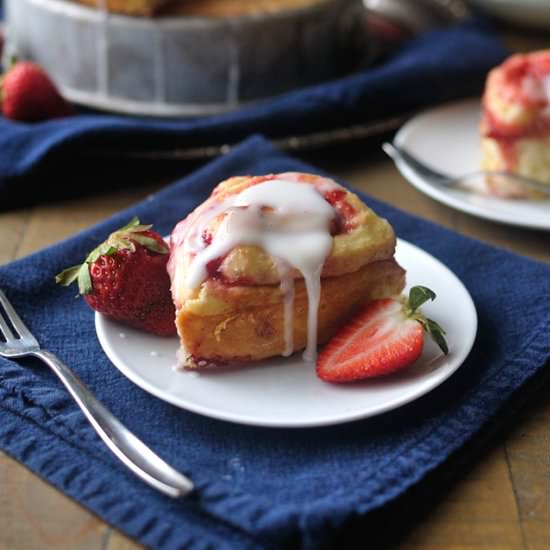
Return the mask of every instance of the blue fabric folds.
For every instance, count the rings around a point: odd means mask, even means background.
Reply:
[[[550,355],[550,267],[462,236],[367,197],[362,197],[381,215],[389,219],[399,236],[435,255],[460,277],[475,300],[480,320],[477,342],[465,364],[444,384],[411,404],[374,418],[338,426],[303,430],[267,429],[225,423],[182,410],[149,395],[128,381],[105,357],[95,335],[93,313],[74,293],[55,286],[52,276],[66,266],[76,264],[92,246],[135,214],[165,233],[208,194],[213,185],[231,175],[314,169],[277,151],[264,138],[251,138],[225,157],[220,158],[141,203],[88,230],[54,246],[0,268],[0,285],[44,347],[59,355],[128,427],[181,471],[188,473],[199,487],[195,497],[176,502],[157,494],[128,472],[105,448],[60,384],[45,368],[0,359],[0,448],[113,525],[151,548],[170,550],[187,548],[272,549],[341,547],[346,538],[375,543],[398,531],[409,514],[464,460],[480,445],[480,435],[507,421],[507,411],[545,376]],[[396,506],[409,506],[409,512],[392,513]]]
[[[233,144],[257,132],[272,138],[293,136],[384,120],[391,116],[406,114],[435,103],[480,93],[487,70],[502,60],[507,53],[492,32],[482,20],[472,20],[456,26],[428,33],[409,42],[383,64],[343,78],[303,89],[227,114],[186,120],[168,121],[90,114],[30,125],[0,119],[0,209],[44,198],[65,186],[73,193],[101,185],[129,185],[130,176],[142,173],[145,165],[154,167],[156,176],[182,169],[182,161],[166,155],[160,160],[150,154],[212,145]],[[128,152],[149,153],[147,157],[129,156]],[[93,182],[82,180],[96,177]]]

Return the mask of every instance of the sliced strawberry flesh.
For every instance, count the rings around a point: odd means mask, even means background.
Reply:
[[[421,354],[423,346],[423,328],[418,321],[406,318],[400,302],[390,299],[374,301],[358,316],[334,337],[320,354],[317,366],[317,373],[321,379],[333,382],[346,382],[390,374],[414,362]]]

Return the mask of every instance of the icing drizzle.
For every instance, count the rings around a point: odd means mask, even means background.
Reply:
[[[337,212],[314,186],[278,177],[247,188],[240,193],[230,197],[199,215],[187,229],[183,242],[184,252],[193,257],[185,282],[187,288],[196,288],[209,277],[208,264],[223,257],[238,245],[254,245],[260,247],[270,255],[278,271],[284,310],[284,333],[285,347],[283,355],[290,355],[294,350],[293,333],[294,282],[292,271],[296,268],[302,275],[305,283],[308,299],[307,345],[303,355],[305,360],[312,361],[316,358],[317,338],[317,319],[321,285],[321,274],[324,263],[332,248],[332,238],[329,227]],[[226,214],[215,234],[207,242],[202,238],[210,221],[222,213]]]

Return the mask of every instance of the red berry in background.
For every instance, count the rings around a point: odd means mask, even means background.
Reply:
[[[32,62],[22,61],[14,64],[2,77],[0,94],[3,115],[9,119],[25,122],[37,122],[67,116],[74,114],[74,108],[62,96],[53,82],[45,71],[38,65]]]
[[[111,234],[107,240],[91,252],[83,264],[68,268],[56,276],[56,282],[65,286],[77,281],[81,293],[90,307],[108,317],[138,329],[161,336],[171,336],[176,334],[175,317],[175,310],[170,290],[170,280],[166,269],[169,252],[169,248],[160,235],[150,229],[149,225],[141,225],[138,219],[134,218],[123,228]]]

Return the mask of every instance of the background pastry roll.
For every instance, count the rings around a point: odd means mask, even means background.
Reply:
[[[516,173],[533,178],[550,185],[550,50],[514,55],[489,73],[483,99],[483,112],[481,126],[482,169],[493,171],[502,171]],[[524,197],[527,193],[523,187],[512,185],[501,178],[489,178],[487,182],[491,191],[496,195]]]

